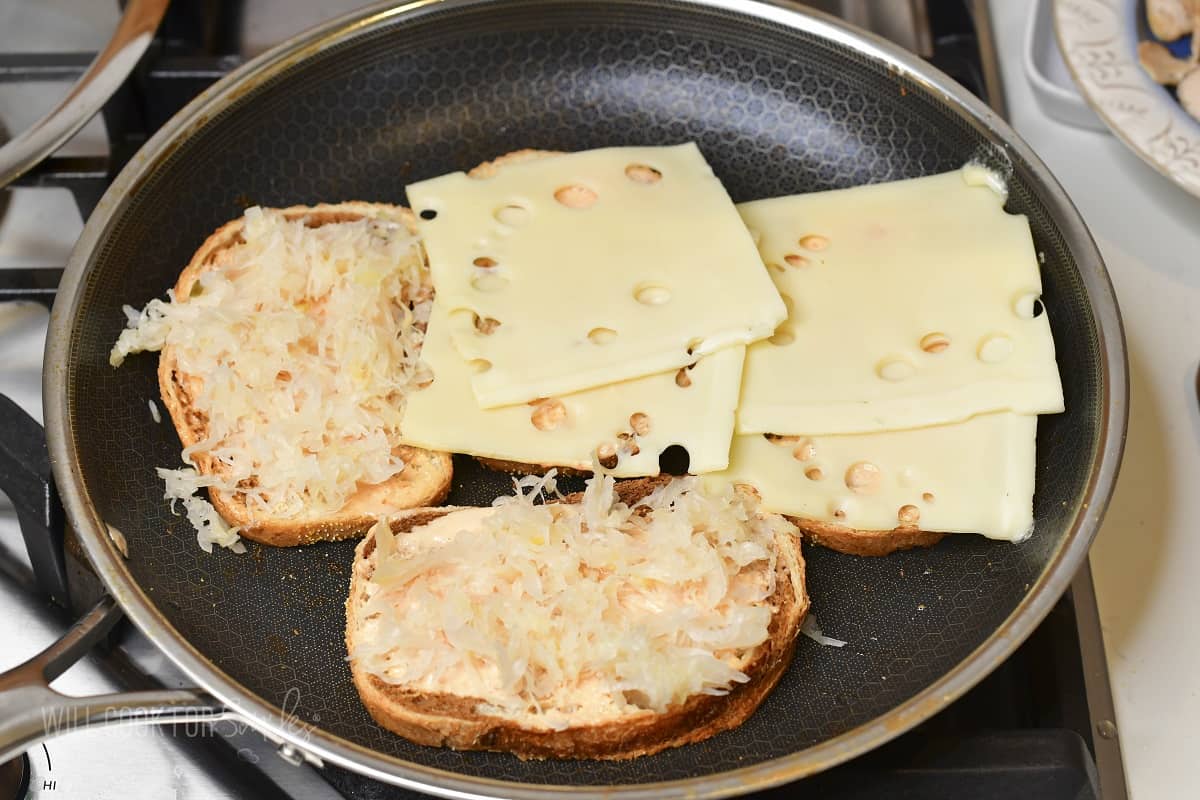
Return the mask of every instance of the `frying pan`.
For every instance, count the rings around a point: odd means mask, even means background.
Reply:
[[[51,318],[44,383],[48,444],[65,509],[96,570],[121,608],[200,688],[75,702],[80,724],[126,719],[235,716],[280,742],[286,758],[338,764],[384,781],[455,797],[543,797],[558,790],[631,797],[721,797],[795,779],[844,761],[899,734],[951,703],[1009,654],[1049,611],[1083,560],[1113,486],[1125,432],[1127,381],[1123,339],[1114,294],[1097,251],[1074,208],[1041,162],[1004,123],[950,79],[886,43],[796,6],[726,0],[427,0],[357,12],[289,41],[211,87],[164,127],[117,178],[88,223],[69,264]],[[107,354],[124,323],[122,304],[138,306],[165,292],[206,234],[251,203],[274,206],[354,199],[404,202],[404,184],[466,167],[521,147],[567,150],[695,140],[736,201],[912,177],[982,161],[1008,177],[1008,210],[1026,215],[1043,262],[1044,293],[1065,385],[1067,412],[1039,420],[1035,535],[1019,546],[958,534],[931,548],[866,560],[808,547],[809,591],[822,627],[850,644],[838,650],[801,638],[793,665],[761,708],[743,727],[705,742],[627,762],[523,762],[506,754],[457,752],[415,746],[377,727],[358,702],[344,658],[342,613],[354,543],[204,554],[185,520],[170,513],[153,468],[178,464],[180,445],[170,425],[153,423],[146,400],[158,397],[154,354],[134,357],[116,371]],[[508,479],[459,458],[450,503],[479,505],[512,488]],[[85,628],[55,654],[32,665],[50,677],[60,669],[61,655],[91,636]],[[102,604],[87,621],[92,626],[114,615]],[[114,530],[124,535],[128,557],[113,542]],[[44,734],[27,723],[22,743]]]

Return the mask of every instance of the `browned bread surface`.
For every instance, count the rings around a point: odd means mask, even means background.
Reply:
[[[345,538],[363,533],[380,514],[402,509],[432,506],[443,501],[451,488],[452,463],[450,454],[397,445],[396,452],[405,463],[405,470],[382,484],[363,485],[337,513],[285,519],[250,519],[244,496],[209,489],[210,502],[227,522],[240,527],[241,536],[273,546],[291,546]],[[196,389],[202,384],[203,376],[189,375],[178,369],[175,349],[167,345],[160,354],[158,374],[161,397],[185,448],[206,438],[208,415],[191,402]],[[400,222],[411,231],[416,231],[413,212],[398,206],[354,201],[342,203],[292,207],[282,210],[288,220],[305,219],[309,227],[371,217]],[[201,245],[179,277],[174,291],[178,302],[185,302],[200,274],[218,264],[222,253],[240,242],[243,220],[239,218],[220,227]],[[211,458],[200,452],[193,457],[198,471],[210,475],[222,468]]]
[[[809,541],[839,552],[861,556],[883,556],[901,550],[934,546],[947,534],[922,530],[914,526],[905,526],[887,530],[865,530],[852,528],[819,520],[788,516]]]
[[[797,634],[810,604],[804,586],[804,563],[796,538],[783,533],[778,537],[777,589],[770,601],[778,608],[771,621],[768,640],[754,652],[742,670],[751,678],[746,684],[737,684],[724,696],[696,695],[660,714],[647,709],[613,721],[569,727],[561,731],[529,729],[502,717],[478,713],[475,709],[482,699],[415,691],[386,682],[360,668],[353,658],[350,662],[353,681],[366,708],[379,725],[418,744],[468,750],[509,751],[523,758],[571,758],[628,759],[699,741],[742,724],[771,691],[790,662]],[[364,583],[373,573],[374,536],[368,536],[358,545],[347,607],[347,648],[354,652],[358,610],[364,599]],[[617,482],[617,494],[630,505],[670,478],[654,477]],[[416,515],[391,523],[398,532],[410,530],[424,523]],[[565,497],[563,502],[579,502],[580,494]]]
[[[551,469],[557,470],[558,474],[566,476],[589,476],[593,473],[589,470],[582,470],[572,467],[566,467],[528,463],[480,456],[475,456],[476,460],[487,468],[504,473],[518,475],[544,475]]]
[[[493,177],[503,166],[541,159],[562,154],[562,151],[555,151],[528,148],[510,152],[490,161],[484,162],[476,166],[467,172],[468,177],[483,179]]]

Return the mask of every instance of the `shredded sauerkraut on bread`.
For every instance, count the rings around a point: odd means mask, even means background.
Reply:
[[[483,698],[475,712],[508,718],[532,729],[559,730],[647,712],[662,713],[697,694],[721,695],[749,678],[742,670],[753,650],[766,641],[775,609],[777,541],[796,532],[781,516],[759,513],[756,496],[732,487],[708,488],[695,478],[671,479],[631,506],[619,501],[612,477],[597,474],[578,503],[535,503],[536,496],[555,490],[552,474],[519,480],[516,496],[499,498],[491,508],[457,511],[397,536],[384,521],[374,526],[373,568],[363,584],[365,601],[357,607],[351,660],[386,683],[419,692]]]
[[[131,352],[169,350],[198,440],[183,450],[186,469],[160,469],[170,499],[182,501],[204,547],[237,544],[237,529],[225,523],[195,491],[203,486],[244,498],[248,518],[291,519],[338,511],[362,484],[380,484],[406,467],[395,453],[406,391],[430,378],[417,359],[433,293],[417,238],[399,220],[367,217],[314,224],[278,210],[253,208],[246,210],[237,241],[214,252],[188,285],[187,296],[153,300],[141,311],[125,307],[128,323],[109,356],[115,367]]]

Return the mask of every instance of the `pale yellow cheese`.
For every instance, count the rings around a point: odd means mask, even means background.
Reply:
[[[867,530],[890,530],[907,522],[927,531],[977,533],[996,539],[1021,540],[1032,531],[1037,417],[1002,412],[982,415],[953,424],[900,431],[865,434],[789,437],[772,441],[762,434],[739,434],[734,437],[728,470],[708,476],[709,480],[751,484],[760,492],[765,510]]]
[[[911,180],[751,202],[738,207],[789,310],[789,318],[771,338],[748,348],[737,430],[748,433],[848,433],[898,429],[958,421],[982,412],[1009,410],[1027,414],[1062,412],[1063,397],[1047,315],[1032,316],[1042,288],[1037,259],[1026,218],[1005,213],[1003,187],[987,170],[971,166],[959,171]]]
[[[421,357],[434,376],[432,385],[410,392],[402,424],[402,441],[415,446],[533,464],[593,469],[593,453],[605,442],[617,448],[618,462],[612,473],[622,477],[658,474],[658,455],[670,445],[682,445],[688,452],[693,473],[722,469],[727,465],[745,346],[735,345],[703,358],[678,381],[676,370],[549,399],[543,403],[480,409],[470,389],[471,368],[457,355],[450,341],[451,322],[439,294],[433,306]],[[617,437],[622,432],[635,434],[625,441]]]
[[[454,173],[406,187],[412,207],[423,217],[420,224],[439,300],[451,313],[462,308],[499,323],[490,336],[479,337],[471,329],[453,332],[455,349],[478,369],[470,380],[479,405],[490,408],[578,391],[682,367],[707,354],[767,337],[787,314],[728,195],[694,143],[676,146],[615,148],[574,153],[503,166],[494,177],[482,179]]]

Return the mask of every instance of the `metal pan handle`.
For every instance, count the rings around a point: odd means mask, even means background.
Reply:
[[[233,715],[215,699],[188,689],[154,690],[81,697],[63,695],[48,685],[86,653],[121,618],[121,611],[111,597],[105,597],[59,640],[26,662],[0,675],[0,764],[19,755],[30,747],[59,733],[85,728],[125,724],[154,724],[212,722],[228,718]]]
[[[13,502],[39,587],[52,601],[65,608],[69,606],[64,550],[64,513],[54,484],[43,426],[6,395],[0,395],[0,488]]]
[[[111,40],[60,104],[30,128],[0,148],[0,187],[6,185],[56,150],[93,117],[127,77],[149,45],[167,7],[168,0],[130,0]]]

